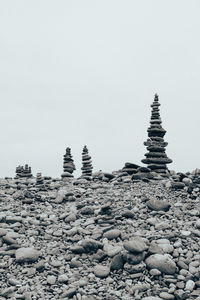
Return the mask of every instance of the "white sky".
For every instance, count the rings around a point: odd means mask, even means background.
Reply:
[[[200,17],[200,0],[175,0],[119,0],[28,0],[1,0],[0,5],[0,135],[0,176],[14,176],[16,165],[31,164],[34,175],[38,172],[55,177],[62,173],[63,155],[67,146],[71,147],[76,167],[80,170],[82,148],[86,144],[92,157],[94,170],[112,171],[122,168],[126,161],[139,163],[147,151],[143,143],[146,140],[150,117],[150,105],[156,92],[160,95],[162,126],[168,131],[164,139],[169,142],[166,154],[175,161],[168,167],[177,171],[191,171],[200,165],[200,136],[199,132],[200,96]],[[76,171],[75,176],[80,174]]]

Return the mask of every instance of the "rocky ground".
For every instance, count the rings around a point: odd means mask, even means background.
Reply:
[[[174,174],[169,178],[156,178],[149,180],[132,180],[131,176],[117,177],[113,178],[107,174],[106,179],[89,181],[82,179],[71,179],[67,181],[46,179],[45,186],[37,186],[34,179],[0,179],[0,275],[1,279],[0,300],[7,299],[61,299],[88,300],[102,299],[109,300],[121,299],[125,300],[134,299],[152,300],[161,299],[200,299],[200,198],[198,176],[193,174],[183,176]]]

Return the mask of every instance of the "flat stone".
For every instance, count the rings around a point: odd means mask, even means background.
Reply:
[[[115,239],[119,237],[121,235],[121,231],[117,229],[113,229],[111,230],[110,230],[104,233],[104,237],[108,239],[109,240]]]
[[[22,263],[25,262],[34,262],[38,260],[39,256],[39,251],[38,251],[33,248],[20,248],[16,250],[16,262]]]
[[[163,299],[169,300],[173,300],[174,298],[174,296],[173,295],[166,292],[161,292],[159,296]]]
[[[171,205],[170,205],[168,201],[163,200],[159,200],[155,198],[150,199],[147,203],[146,203],[149,209],[150,208],[152,210],[158,211],[160,210],[164,211],[168,211]]]
[[[143,300],[161,300],[163,299],[159,297],[149,296],[150,297],[145,297],[141,299]]]

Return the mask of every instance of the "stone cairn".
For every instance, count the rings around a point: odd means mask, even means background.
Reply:
[[[144,141],[144,144],[149,152],[145,154],[146,158],[142,160],[143,163],[147,165],[150,170],[161,174],[166,174],[168,169],[166,165],[172,162],[172,160],[168,158],[165,152],[165,149],[168,144],[168,143],[164,141],[164,136],[166,132],[167,131],[162,128],[162,122],[160,117],[159,108],[160,105],[158,96],[156,93],[155,96],[154,101],[151,106],[152,107],[152,111],[150,123],[150,126],[147,131],[148,133],[148,137],[149,137],[145,143]]]
[[[20,166],[16,167],[16,177],[14,178],[28,178],[32,177],[31,169],[32,168],[27,165],[29,164],[25,164],[24,168],[23,166]]]
[[[73,171],[76,170],[73,159],[71,153],[71,148],[67,147],[66,150],[66,152],[64,156],[64,162],[63,167],[64,171],[62,175],[60,176],[63,178],[72,178],[73,176]]]
[[[82,165],[83,165],[81,169],[82,171],[82,176],[80,177],[84,178],[88,178],[89,179],[92,175],[92,168],[93,170],[92,164],[91,157],[88,153],[88,151],[87,146],[84,146],[82,153]]]
[[[44,181],[41,173],[37,173],[36,178],[36,185],[43,185],[44,183]]]

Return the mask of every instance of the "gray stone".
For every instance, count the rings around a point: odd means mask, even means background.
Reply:
[[[123,245],[124,245],[124,248],[128,251],[132,253],[140,253],[144,251],[148,248],[146,244],[145,243],[142,238],[138,237],[134,237],[134,238],[131,239],[133,240],[125,241]]]
[[[113,229],[111,230],[110,230],[104,233],[104,237],[110,240],[118,238],[121,234],[121,231],[117,229]]]
[[[119,254],[115,256],[112,260],[110,267],[111,270],[116,270],[123,269],[124,263],[123,256],[120,254]]]
[[[148,201],[147,202],[148,209],[149,207],[152,210],[158,211],[160,210],[164,211],[168,211],[171,205],[169,204],[170,203],[164,200],[159,200],[155,198],[153,198]]]
[[[38,260],[39,256],[39,251],[38,251],[33,248],[20,248],[16,250],[16,262],[22,263],[25,262],[34,262]]]
[[[166,274],[174,274],[176,270],[176,265],[174,261],[166,254],[162,255],[163,254],[153,254],[147,258],[145,262],[146,262],[148,268],[151,269],[157,269],[162,272]]]
[[[105,266],[100,265],[96,265],[94,268],[94,272],[95,276],[100,278],[104,278],[108,277],[108,276],[110,272],[110,268],[109,268]]]
[[[47,278],[47,283],[50,285],[54,285],[56,281],[56,277],[53,275],[49,275]]]

